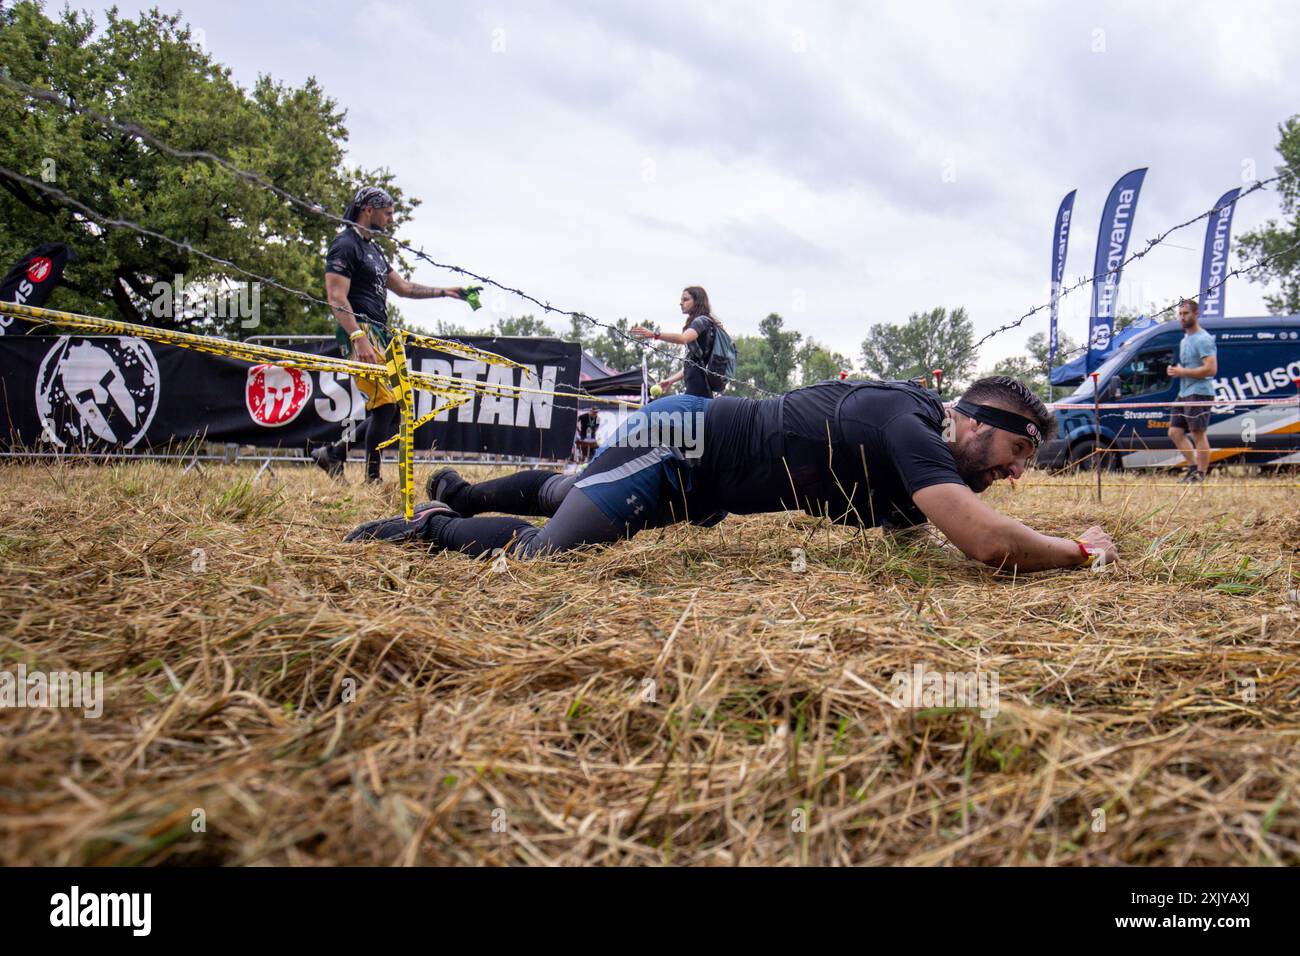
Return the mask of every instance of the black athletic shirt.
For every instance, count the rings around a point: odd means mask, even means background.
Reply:
[[[703,452],[694,474],[699,506],[735,513],[753,513],[798,508],[853,525],[903,527],[927,521],[911,498],[919,489],[942,483],[964,484],[942,433],[945,411],[936,395],[910,382],[830,381],[799,389],[775,399],[757,400],[723,396],[711,401],[704,423]]]
[[[687,345],[684,365],[683,386],[685,394],[708,398],[712,396],[705,373],[700,366],[706,366],[711,353],[714,335],[714,327],[712,322],[707,316],[698,316],[689,323],[688,328],[696,330],[698,338]]]
[[[355,313],[387,322],[387,278],[390,268],[382,249],[371,238],[363,238],[353,226],[349,225],[340,230],[331,243],[327,255],[326,272],[349,278],[350,286],[347,296],[349,308]]]

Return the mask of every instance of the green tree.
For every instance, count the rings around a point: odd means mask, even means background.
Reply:
[[[862,363],[867,376],[882,379],[909,379],[929,375],[934,368],[942,368],[944,381],[954,389],[966,382],[974,368],[973,327],[963,306],[950,311],[941,307],[923,313],[912,313],[904,325],[882,323],[872,326],[862,345]]]
[[[643,353],[647,354],[647,365],[652,384],[668,377],[681,369],[681,348],[661,342],[649,342],[642,346],[628,331],[636,324],[659,331],[659,326],[652,322],[631,323],[627,318],[621,318],[612,323],[613,329],[593,325],[589,322],[571,318],[570,333],[563,337],[568,341],[577,341],[590,354],[619,372],[640,369]]]
[[[201,49],[179,17],[152,10],[133,20],[110,10],[100,31],[88,14],[65,9],[54,20],[45,15],[43,3],[27,0],[0,8],[0,58],[10,78],[127,122],[136,122],[178,149],[211,151],[338,215],[361,182],[380,185],[394,195],[398,226],[419,203],[403,196],[387,170],[345,169],[343,151],[348,137],[343,114],[313,78],[294,88],[262,75],[249,91],[233,83],[229,72]],[[61,190],[107,217],[131,221],[323,299],[323,256],[337,225],[296,207],[210,163],[173,159],[134,136],[0,85],[0,165]],[[186,287],[216,294],[242,292],[246,306],[254,301],[247,277],[168,244],[121,228],[102,228],[35,189],[0,176],[0,262],[8,263],[41,241],[65,240],[77,253],[52,306],[101,316],[112,310],[125,320],[228,335],[330,332],[334,323],[329,309],[262,284],[256,328],[237,318],[217,319],[209,308],[183,309],[171,316],[154,314],[161,284],[183,275]]]
[[[566,341],[575,342],[585,347],[590,340],[595,337],[597,327],[590,322],[576,317],[569,316],[570,324],[567,332],[561,337]]]
[[[1048,335],[1044,332],[1038,332],[1029,337],[1024,353],[1006,358],[1000,361],[990,370],[980,373],[977,377],[1004,375],[1013,377],[1025,383],[1045,402],[1049,398],[1048,373]],[[1060,357],[1076,350],[1078,345],[1066,334],[1058,332],[1058,366],[1063,361]]]
[[[759,323],[759,330],[766,347],[768,362],[768,373],[759,384],[773,392],[784,392],[792,388],[791,379],[798,362],[798,351],[802,336],[798,331],[785,331],[782,317],[776,313],[771,313]]]
[[[734,336],[733,340],[737,353],[735,377],[737,381],[729,389],[734,389],[736,394],[744,395],[759,394],[753,390],[741,383],[754,383],[763,387],[767,372],[767,345],[760,336]]]
[[[1137,319],[1147,315],[1153,315],[1160,311],[1161,307],[1154,303],[1150,303],[1145,311],[1139,311],[1135,308],[1129,307],[1122,307],[1118,309],[1113,319],[1112,336],[1117,335],[1133,324]],[[1172,314],[1163,318],[1171,318]],[[1058,348],[1058,352],[1065,350]],[[1058,339],[1060,335],[1058,330]]]
[[[793,387],[793,378],[800,359],[801,332],[784,329],[784,319],[778,313],[771,313],[759,323],[759,336],[734,336],[737,355],[734,392],[741,395],[762,394],[755,389],[746,387],[746,383],[751,383],[759,389],[778,394],[788,391]]]
[[[532,315],[519,316],[502,318],[497,322],[491,334],[507,337],[515,336],[526,337],[557,338],[557,333],[543,321],[536,318]]]
[[[1273,256],[1267,266],[1247,274],[1252,282],[1265,283],[1277,282],[1281,285],[1278,293],[1265,295],[1265,304],[1274,314],[1292,314],[1300,312],[1300,114],[1291,117],[1279,126],[1280,139],[1278,149],[1283,161],[1277,168],[1280,179],[1277,187],[1285,220],[1280,226],[1277,220],[1270,220],[1263,226],[1240,237],[1238,241],[1239,255],[1250,262]]]
[[[430,334],[436,337],[456,339],[467,336],[480,336],[494,334],[491,325],[487,329],[473,330],[459,323],[438,319],[435,323],[433,330]]]
[[[837,378],[842,370],[852,372],[852,363],[848,358],[819,344],[814,339],[808,338],[798,351],[799,383],[802,386]]]

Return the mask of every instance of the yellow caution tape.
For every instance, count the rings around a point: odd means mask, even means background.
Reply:
[[[382,366],[271,347],[87,316],[10,303],[0,302],[0,313],[84,332],[138,337],[251,362],[320,371],[340,371],[365,379],[380,380],[385,376]]]
[[[389,344],[386,357],[387,361],[388,383],[396,396],[400,416],[398,469],[403,510],[408,521],[414,518],[413,431],[412,422],[413,418],[414,400],[405,351],[401,336],[394,336]]]
[[[432,410],[414,421],[412,425],[412,431],[416,430],[431,421],[438,415],[466,404],[472,399],[473,395],[466,395],[460,398],[452,399],[436,407]],[[399,436],[395,435],[376,446],[379,451],[390,446],[398,440]]]
[[[400,419],[399,434],[378,446],[382,448],[399,441],[399,477],[404,510],[408,520],[414,517],[413,432],[442,413],[471,401],[474,394],[517,397],[525,394],[564,397],[636,407],[626,401],[519,386],[482,382],[410,370],[403,342],[469,357],[491,364],[529,371],[528,367],[498,355],[458,343],[398,330],[385,353],[386,362],[382,365],[313,354],[24,305],[0,302],[0,313],[34,322],[45,323],[85,333],[131,336],[253,363],[315,371],[339,372],[353,376],[371,405],[397,401]],[[414,422],[414,388],[430,392],[446,402]]]
[[[497,383],[481,382],[426,372],[411,372],[412,381],[425,390],[435,392],[445,392],[461,389],[470,389],[482,395],[518,397],[525,394],[541,395],[553,398],[574,398],[585,402],[616,405],[631,410],[642,407],[639,402],[630,402],[625,399],[610,398],[579,393],[573,393]]]
[[[427,336],[401,329],[393,329],[394,333],[406,339],[409,345],[431,349],[483,361],[489,364],[498,365],[518,369],[524,369],[528,367],[502,356],[460,343],[440,338]]]

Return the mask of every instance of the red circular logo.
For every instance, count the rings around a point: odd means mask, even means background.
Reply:
[[[283,426],[295,420],[313,393],[313,385],[310,375],[303,370],[272,365],[257,365],[249,369],[246,384],[246,405],[252,419],[260,425],[271,427]]]
[[[43,282],[51,273],[53,266],[52,261],[46,257],[38,257],[31,261],[27,269],[27,276],[32,282],[39,283]]]

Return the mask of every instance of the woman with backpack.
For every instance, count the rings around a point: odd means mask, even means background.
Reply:
[[[701,287],[693,286],[683,289],[679,307],[687,319],[680,333],[658,332],[639,326],[630,330],[638,339],[650,339],[687,346],[683,369],[658,384],[659,389],[666,390],[678,381],[684,381],[684,394],[706,398],[711,398],[726,387],[728,377],[734,370],[734,357],[727,364],[723,355],[714,363],[709,362],[715,353],[715,342],[720,332],[730,346],[730,339],[722,329],[722,325],[711,313],[707,292]]]

